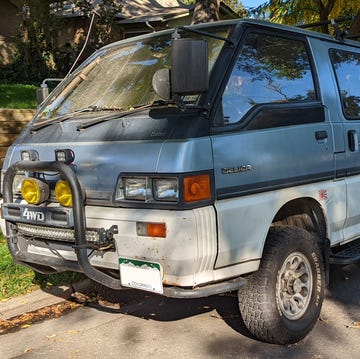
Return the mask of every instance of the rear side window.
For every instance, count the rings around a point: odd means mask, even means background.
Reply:
[[[336,77],[344,114],[347,119],[360,119],[360,88],[359,84],[360,78],[360,55],[357,53],[332,49],[330,52],[331,63],[332,62]]]
[[[259,104],[274,103],[283,103],[312,101],[316,99],[315,87],[311,69],[310,61],[305,42],[295,39],[279,37],[274,35],[255,33],[249,33],[244,42],[238,58],[223,94],[223,111],[225,123],[235,123],[241,120],[244,114],[254,106]]]

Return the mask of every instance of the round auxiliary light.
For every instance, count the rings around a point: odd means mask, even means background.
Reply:
[[[67,207],[71,207],[72,205],[72,194],[70,186],[68,182],[64,180],[60,180],[56,183],[55,190],[55,195],[58,202],[63,206]]]
[[[45,183],[37,179],[33,178],[27,178],[22,181],[21,188],[21,193],[23,198],[30,204],[39,204],[43,202],[49,198],[49,186]]]

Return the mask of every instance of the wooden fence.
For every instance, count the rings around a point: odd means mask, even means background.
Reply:
[[[22,129],[30,120],[34,114],[36,110],[26,109],[0,109],[0,169],[2,166],[7,149],[16,138]]]

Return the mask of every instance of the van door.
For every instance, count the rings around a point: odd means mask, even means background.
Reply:
[[[346,221],[344,227],[344,240],[348,240],[356,238],[360,236],[360,207],[359,203],[360,193],[360,151],[359,147],[360,135],[360,89],[359,85],[360,77],[360,51],[343,45],[341,49],[337,49],[333,48],[329,50],[330,58],[336,77],[340,101],[336,104],[339,106],[339,115],[342,121],[345,149],[344,167],[347,197]]]
[[[224,88],[221,106],[223,124],[214,128],[212,136],[217,201],[215,205],[218,213],[218,255],[216,266],[221,267],[254,259],[261,258],[262,248],[268,229],[278,209],[291,198],[302,196],[303,186],[315,183],[321,183],[314,191],[319,198],[325,199],[332,186],[334,175],[334,157],[332,128],[327,118],[326,112],[318,97],[306,39],[298,36],[294,37],[277,33],[249,31],[245,36],[236,62]]]

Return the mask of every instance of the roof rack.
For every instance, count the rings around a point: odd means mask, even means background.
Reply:
[[[347,30],[341,30],[339,26],[339,23],[347,21],[354,21],[355,17],[353,16],[349,16],[345,17],[340,17],[336,19],[325,20],[312,23],[308,24],[303,24],[297,25],[297,27],[304,28],[308,28],[320,26],[325,25],[330,25],[333,27],[335,35],[335,39],[339,41],[344,41],[345,38],[355,38],[360,37],[360,35],[349,35]]]

